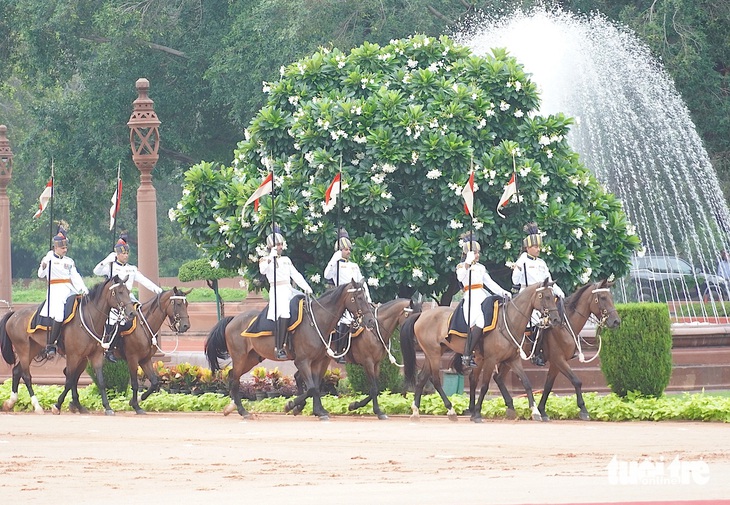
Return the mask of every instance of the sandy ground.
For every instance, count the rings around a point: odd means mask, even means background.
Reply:
[[[312,418],[270,414],[250,420],[214,413],[149,414],[145,416],[123,413],[108,417],[98,414],[82,416],[65,412],[60,416],[40,416],[29,413],[0,413],[0,494],[3,503],[119,504],[134,503],[198,503],[210,499],[234,503],[358,504],[531,503],[557,503],[726,499],[730,494],[730,426],[717,423],[636,423],[491,421],[476,426],[464,418],[455,423],[441,417],[426,417],[416,424],[404,416],[382,421],[371,418],[334,417],[327,423]],[[621,471],[611,472],[612,463],[645,461],[646,472],[653,471],[655,476],[636,483],[621,482]],[[668,467],[673,460],[685,476],[673,479]]]

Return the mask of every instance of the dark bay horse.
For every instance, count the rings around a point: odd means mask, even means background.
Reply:
[[[542,285],[534,284],[500,307],[499,322],[493,330],[486,333],[476,347],[477,356],[483,359],[484,366],[494,368],[497,363],[507,362],[521,379],[534,413],[538,415],[529,380],[521,367],[520,358],[521,349],[516,337],[521,338],[529,321],[533,310],[539,311],[550,326],[560,324],[560,319],[551,287],[553,283],[546,280]],[[425,384],[430,379],[434,387],[441,397],[447,409],[447,414],[450,420],[457,421],[457,415],[451,402],[443,390],[440,374],[440,365],[441,357],[448,348],[458,354],[463,354],[466,339],[448,336],[449,318],[455,309],[441,306],[415,315],[407,319],[401,329],[401,346],[403,354],[405,379],[410,383],[414,382],[416,363],[414,339],[417,341],[425,355],[424,365],[415,384],[411,420],[418,420],[419,416],[420,401]]]
[[[107,414],[113,414],[107,398],[102,371],[103,359],[103,350],[99,336],[103,334],[103,328],[111,307],[116,308],[128,317],[133,317],[135,313],[129,292],[122,279],[116,276],[94,286],[86,296],[82,296],[75,313],[64,325],[58,343],[59,352],[66,357],[65,379],[65,389],[52,409],[54,414],[58,414],[68,391],[72,390],[71,410],[84,413],[88,411],[80,404],[77,387],[79,377],[86,367],[87,359],[91,362],[101,389],[102,402]],[[27,332],[30,320],[37,308],[31,307],[16,312],[8,312],[0,322],[0,345],[3,357],[8,364],[13,365],[12,389],[11,398],[3,403],[3,410],[11,410],[17,401],[19,383],[21,376],[27,388],[36,413],[44,413],[33,391],[30,370],[30,362],[39,355],[46,345],[46,331]]]
[[[382,421],[388,417],[379,409],[378,398],[379,391],[378,380],[380,369],[380,364],[386,354],[391,355],[391,361],[395,360],[390,352],[390,338],[394,331],[412,314],[421,312],[421,303],[410,299],[398,298],[375,308],[376,326],[373,330],[367,328],[359,335],[351,339],[351,347],[346,356],[348,361],[362,366],[370,382],[369,394],[362,400],[352,403],[347,407],[351,411],[362,407],[373,401],[373,411]]]
[[[185,292],[175,288],[164,291],[137,307],[137,318],[136,325],[130,334],[115,338],[121,338],[121,343],[116,352],[127,362],[132,390],[132,396],[129,403],[138,415],[146,413],[139,405],[138,398],[139,384],[137,373],[138,367],[141,367],[145,375],[150,382],[150,388],[141,395],[142,402],[160,388],[160,381],[151,360],[158,348],[158,333],[166,318],[170,328],[178,334],[186,332],[190,327],[190,321],[187,310],[188,304],[186,296],[192,290]]]
[[[287,412],[301,409],[310,396],[313,400],[313,414],[324,420],[328,419],[328,413],[322,406],[320,394],[320,384],[329,363],[327,339],[346,309],[367,327],[374,327],[375,318],[361,283],[350,282],[328,291],[318,299],[308,298],[301,322],[291,333],[295,364],[306,386],[306,391],[287,403],[285,408]],[[219,359],[232,358],[232,368],[228,375],[231,401],[224,411],[225,416],[236,409],[241,416],[248,418],[249,414],[242,405],[240,390],[240,377],[264,359],[276,360],[273,336],[245,337],[240,335],[261,312],[256,310],[221,319],[211,331],[205,343],[205,352],[212,372],[220,369]]]
[[[547,400],[558,374],[562,373],[571,383],[575,389],[579,415],[582,420],[591,420],[582,396],[582,383],[569,365],[569,360],[578,356],[581,362],[585,361],[583,354],[579,335],[590,317],[594,316],[598,319],[597,338],[601,338],[599,332],[602,327],[616,328],[620,325],[621,320],[616,310],[610,289],[613,283],[606,280],[584,285],[565,300],[565,319],[563,324],[545,329],[542,336],[544,340],[543,347],[544,354],[549,367],[541,399],[537,407],[543,421],[550,420],[545,410]],[[502,366],[499,366],[494,378],[501,392],[508,410],[508,417],[516,417],[511,396],[504,384]],[[479,375],[482,368],[479,362],[478,367],[472,370],[474,381],[470,380],[470,411],[475,412],[475,392]],[[479,395],[481,400],[487,392],[484,385]]]

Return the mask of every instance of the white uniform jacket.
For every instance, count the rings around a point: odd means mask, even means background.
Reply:
[[[523,252],[514,264],[512,275],[512,281],[514,285],[521,285],[521,290],[526,287],[537,283],[541,283],[546,279],[552,280],[550,272],[544,260],[538,257],[531,256],[527,252]],[[562,290],[557,285],[553,285],[553,290],[554,294],[562,298],[565,296]]]
[[[67,256],[62,258],[56,255],[53,251],[49,251],[41,261],[38,271],[38,277],[48,279],[50,269],[50,282],[49,299],[45,301],[44,305],[41,309],[41,315],[50,317],[59,322],[63,321],[64,311],[64,306],[67,298],[72,295],[81,294],[86,294],[89,292],[82,278],[75,267],[75,262]]]
[[[136,266],[128,263],[123,265],[116,260],[116,253],[112,252],[103,260],[96,265],[93,271],[94,275],[110,278],[117,274],[122,279],[126,279],[125,284],[130,292],[130,296],[133,301],[138,301],[131,292],[135,282],[156,294],[162,293],[162,289],[140,272]]]
[[[483,328],[485,323],[481,305],[486,298],[492,294],[509,297],[509,293],[496,283],[488,273],[486,267],[478,262],[472,265],[465,262],[457,264],[456,272],[458,280],[464,285],[464,304],[463,308],[465,321],[469,316],[471,320],[467,322],[470,327],[475,326]]]
[[[286,318],[290,317],[289,303],[296,293],[291,284],[292,280],[306,293],[310,293],[313,291],[302,275],[296,269],[289,258],[285,256],[277,257],[269,255],[260,259],[259,264],[260,273],[266,276],[270,286],[269,292],[270,298],[267,318],[275,321],[278,317]],[[274,288],[274,261],[276,261],[276,287]]]
[[[324,270],[324,278],[331,281],[337,286],[349,283],[351,281],[359,282],[363,284],[367,300],[371,302],[369,291],[366,283],[363,282],[364,279],[359,267],[355,262],[343,259],[341,251],[337,249]],[[338,323],[349,325],[354,321],[353,315],[346,311]],[[339,284],[338,281],[338,267],[339,269]]]

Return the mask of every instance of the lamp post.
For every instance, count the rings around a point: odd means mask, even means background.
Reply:
[[[154,111],[154,102],[148,97],[149,87],[149,81],[143,77],[136,81],[138,96],[133,103],[133,111],[127,124],[130,129],[130,143],[132,151],[132,158],[140,173],[140,185],[137,191],[138,243],[138,249],[139,269],[144,275],[159,285],[158,241],[157,234],[156,191],[152,183],[152,172],[159,158],[158,152],[160,139],[158,127],[161,123]],[[145,287],[140,287],[140,300],[153,296]]]
[[[12,270],[10,236],[10,210],[9,199],[7,195],[7,187],[12,177],[13,154],[7,136],[7,127],[4,125],[0,125],[0,299],[12,303]]]

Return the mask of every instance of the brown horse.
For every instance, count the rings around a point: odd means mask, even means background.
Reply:
[[[485,334],[476,347],[477,355],[483,358],[484,366],[493,368],[498,363],[507,362],[522,380],[534,415],[539,415],[536,409],[530,383],[520,364],[519,344],[513,335],[522,336],[533,310],[537,310],[542,314],[548,325],[560,325],[560,320],[551,286],[552,282],[547,280],[541,285],[536,284],[527,288],[514,298],[500,306],[500,321],[495,328]],[[448,336],[449,320],[454,310],[450,307],[437,307],[407,319],[401,329],[401,343],[406,381],[412,383],[415,378],[415,338],[425,355],[424,365],[415,384],[412,420],[418,420],[419,416],[420,401],[425,384],[430,379],[434,387],[441,397],[447,409],[447,414],[450,420],[457,421],[457,415],[451,402],[443,390],[440,375],[440,361],[444,352],[449,349],[459,354],[463,353],[466,339]]]
[[[133,317],[135,313],[129,292],[122,279],[115,276],[93,287],[87,296],[82,296],[75,313],[64,325],[58,343],[60,353],[66,357],[67,364],[64,373],[66,377],[64,390],[57,402],[52,408],[53,414],[58,414],[68,391],[72,390],[71,410],[84,413],[88,411],[80,404],[77,387],[79,377],[84,370],[88,359],[94,368],[106,413],[113,414],[107,398],[102,371],[103,359],[103,349],[98,335],[102,335],[105,322],[112,307],[116,308],[127,317]],[[36,413],[44,413],[33,391],[30,370],[30,362],[39,356],[46,344],[46,331],[26,332],[36,308],[30,307],[16,312],[8,312],[0,322],[0,345],[3,357],[8,364],[13,365],[12,388],[11,398],[3,403],[3,410],[11,410],[17,401],[19,383],[21,376],[27,388]]]
[[[362,366],[370,382],[369,394],[360,401],[351,403],[347,408],[351,411],[362,407],[373,401],[373,411],[382,421],[388,417],[379,409],[378,398],[379,391],[378,380],[381,362],[387,353],[391,357],[391,361],[395,360],[390,351],[390,339],[393,332],[412,314],[421,312],[421,304],[410,299],[398,298],[375,308],[376,326],[374,330],[366,329],[359,335],[351,340],[351,347],[346,356],[348,361]]]
[[[590,283],[583,286],[565,300],[565,321],[563,325],[548,328],[542,333],[544,354],[549,367],[541,399],[537,407],[543,421],[548,421],[549,417],[545,411],[546,403],[558,373],[562,373],[571,383],[575,389],[579,415],[582,420],[590,420],[582,395],[582,383],[569,365],[569,361],[577,355],[582,363],[584,359],[579,335],[590,317],[595,316],[598,320],[598,329],[605,327],[616,328],[620,325],[621,320],[615,308],[610,288],[614,283],[604,280],[596,283]],[[507,407],[508,417],[516,417],[511,396],[503,381],[502,366],[500,365],[494,379],[501,391]],[[470,411],[475,412],[475,392],[478,378],[482,368],[480,362],[472,372],[473,382],[470,377]],[[480,395],[480,404],[487,392],[483,385]]]
[[[138,316],[134,330],[130,334],[121,336],[121,343],[115,353],[127,361],[132,389],[132,396],[129,403],[138,415],[146,413],[139,405],[138,398],[139,384],[137,374],[138,367],[141,367],[145,375],[150,382],[150,386],[141,397],[142,402],[151,394],[159,390],[160,380],[152,364],[151,358],[159,348],[157,335],[167,317],[169,327],[178,334],[186,332],[190,327],[190,321],[187,310],[188,304],[186,296],[190,291],[184,292],[175,287],[173,289],[164,291],[136,308]]]
[[[307,298],[301,322],[290,334],[295,356],[293,360],[306,385],[306,391],[287,403],[285,408],[287,412],[301,410],[309,396],[313,398],[313,414],[324,420],[328,419],[328,412],[321,406],[320,385],[330,359],[326,340],[346,309],[360,322],[369,327],[374,327],[375,319],[361,283],[350,282],[330,290],[318,299]],[[228,376],[232,402],[223,410],[226,416],[235,409],[245,418],[250,417],[241,402],[240,377],[264,359],[275,360],[274,336],[244,337],[242,333],[261,311],[249,311],[233,317],[222,318],[211,331],[205,343],[205,351],[211,370],[216,372],[220,367],[218,359],[232,358],[232,368]]]

